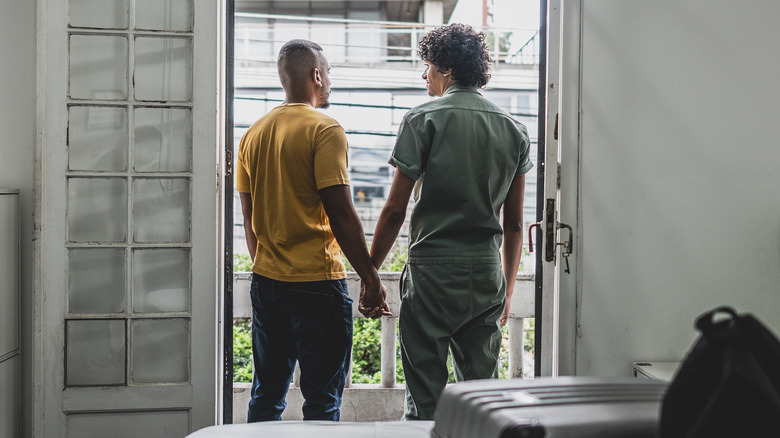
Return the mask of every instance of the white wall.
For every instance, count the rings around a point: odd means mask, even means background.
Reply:
[[[563,222],[579,222],[579,247],[576,251],[577,273],[562,283],[564,352],[577,351],[563,360],[564,372],[582,375],[629,375],[633,360],[680,360],[695,339],[693,320],[701,313],[723,303],[758,316],[776,333],[780,333],[780,95],[778,54],[780,2],[769,0],[742,2],[716,0],[592,0],[565,3],[564,45],[570,43],[564,59],[562,131],[564,183],[579,180],[579,209],[570,201]],[[577,200],[575,184],[569,184],[564,200]]]
[[[32,247],[35,123],[36,31],[36,2],[28,0],[4,0],[0,17],[0,109],[0,187],[20,189],[22,273],[21,277],[22,297],[22,361],[23,378],[22,383],[24,402],[22,406],[24,435],[29,437],[30,411],[30,374],[27,370],[31,369],[32,309]]]

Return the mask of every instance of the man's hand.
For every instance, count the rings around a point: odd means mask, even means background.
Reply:
[[[359,297],[358,309],[365,317],[377,319],[383,316],[393,316],[385,300],[387,293],[386,287],[380,282],[375,285],[367,286],[365,282],[361,281],[360,298]]]
[[[510,312],[510,302],[508,298],[505,302],[505,306],[502,314],[500,318],[500,326],[502,327],[506,326],[507,323],[509,318]]]

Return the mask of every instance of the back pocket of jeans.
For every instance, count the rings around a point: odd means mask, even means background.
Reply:
[[[333,298],[333,294],[295,289],[290,289],[291,326],[292,332],[302,337],[319,336],[323,335],[327,332],[332,312]]]

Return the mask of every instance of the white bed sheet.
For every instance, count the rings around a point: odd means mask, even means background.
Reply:
[[[355,422],[326,422],[313,421],[309,422],[270,422],[216,426],[209,427],[190,434],[187,438],[331,438],[428,438],[435,422],[431,421],[408,421],[363,423]]]

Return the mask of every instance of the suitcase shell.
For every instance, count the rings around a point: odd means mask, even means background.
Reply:
[[[507,438],[571,437],[586,438],[639,437],[655,438],[657,431],[660,406],[667,384],[663,382],[624,378],[563,377],[553,378],[472,381],[448,386],[440,397],[434,417],[435,423],[431,435],[436,438]]]

